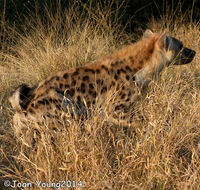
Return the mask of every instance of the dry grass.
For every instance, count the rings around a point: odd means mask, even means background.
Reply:
[[[136,189],[140,190],[159,189],[200,189],[200,183],[200,79],[199,53],[200,41],[200,26],[193,23],[187,24],[176,20],[171,27],[166,28],[169,34],[182,40],[184,44],[197,51],[195,59],[191,64],[183,66],[172,66],[164,71],[158,81],[152,82],[146,96],[139,101],[137,106],[144,118],[135,129],[119,125],[114,125],[104,120],[99,110],[95,109],[91,117],[82,126],[71,120],[69,128],[63,123],[57,131],[47,124],[34,130],[28,124],[19,138],[15,137],[17,130],[12,125],[12,111],[7,99],[9,93],[13,88],[22,83],[34,84],[51,73],[86,63],[111,52],[129,41],[134,40],[123,32],[117,17],[111,21],[112,12],[108,5],[105,9],[95,8],[91,6],[85,7],[90,17],[86,17],[78,12],[78,1],[71,9],[61,15],[58,11],[54,17],[47,10],[47,25],[45,26],[39,16],[27,20],[28,31],[24,30],[23,36],[14,29],[5,28],[5,23],[1,22],[3,27],[10,37],[8,40],[15,43],[4,43],[0,52],[0,146],[0,185],[1,189],[5,188],[2,182],[6,179],[34,183],[35,181],[50,182],[58,182],[64,180],[82,181],[82,187],[77,186],[77,189]],[[152,21],[150,25],[156,31],[163,30],[166,25],[164,21],[158,22]],[[31,148],[32,134],[37,138],[37,148]]]

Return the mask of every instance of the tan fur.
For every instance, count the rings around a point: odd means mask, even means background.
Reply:
[[[92,105],[103,104],[105,100],[111,98],[113,102],[109,109],[113,114],[113,118],[116,119],[122,114],[122,119],[131,121],[130,111],[134,108],[134,104],[142,88],[147,86],[150,81],[158,76],[166,64],[170,63],[174,58],[174,52],[165,50],[166,33],[159,34],[146,31],[142,39],[137,42],[127,46],[109,56],[100,59],[84,66],[72,69],[68,71],[59,72],[49,77],[41,82],[31,95],[26,107],[22,113],[19,102],[19,89],[9,98],[10,102],[20,118],[20,114],[25,114],[26,118],[36,119],[40,116],[55,115],[57,109],[58,110],[71,109],[71,105],[80,103],[83,107],[90,108]],[[68,97],[70,106],[65,102],[64,97]]]

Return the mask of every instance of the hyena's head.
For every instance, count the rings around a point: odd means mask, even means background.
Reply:
[[[176,65],[181,65],[190,63],[193,59],[196,53],[195,51],[186,47],[184,47],[182,42],[177,39],[170,36],[166,34],[166,32],[160,34],[160,39],[159,37],[158,43],[161,43],[163,46],[164,52],[167,59],[167,60],[166,64],[169,65],[171,64]],[[147,29],[144,34],[143,37],[151,37],[158,34],[153,33],[152,31]]]
[[[147,29],[144,33],[143,36],[143,40],[140,41],[142,45],[140,49],[139,50],[141,59],[143,59],[143,60],[139,62],[142,63],[142,69],[139,70],[135,75],[138,84],[143,87],[146,87],[151,80],[157,78],[165,66],[169,66],[171,64],[177,65],[181,65],[189,63],[192,61],[195,55],[195,51],[192,50],[183,46],[182,42],[172,37],[167,35],[166,32],[160,33],[162,34],[157,33],[153,33],[152,31]],[[137,51],[136,58],[138,53]]]
[[[183,46],[182,42],[181,42],[175,38],[174,38],[170,36],[166,36],[166,42],[165,47],[166,51],[169,51],[173,53],[172,57],[172,61],[169,62],[169,64],[172,63],[175,65],[181,65],[190,63],[193,59],[196,53],[195,51]]]

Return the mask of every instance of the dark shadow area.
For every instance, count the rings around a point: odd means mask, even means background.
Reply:
[[[164,1],[157,0],[151,1],[153,0],[129,0],[125,1],[121,0],[116,0],[112,2],[112,4],[110,0],[98,0],[100,1],[92,0],[81,0],[77,1],[80,5],[79,12],[85,12],[86,17],[88,12],[84,9],[84,5],[91,4],[94,8],[97,3],[101,5],[102,9],[107,5],[111,6],[113,11],[114,11],[116,7],[120,4],[122,4],[121,11],[124,12],[120,22],[124,25],[130,20],[130,24],[127,28],[128,32],[132,32],[135,28],[140,27],[144,28],[146,23],[152,18],[152,15],[155,19],[159,19],[163,16],[169,13],[173,13],[172,17],[176,17],[180,15],[188,15],[188,21],[198,21],[200,16],[200,1],[192,0],[177,0],[179,1],[171,0],[162,0]],[[41,1],[37,0],[16,0],[18,1],[10,0],[0,0],[0,17],[7,22],[12,25],[15,25],[20,28],[20,24],[24,23],[24,19],[30,16],[30,13],[37,13],[45,18],[45,9],[47,9],[54,14],[56,11],[58,6],[58,2],[60,3],[61,11],[63,11],[67,9],[73,1],[69,0],[45,0]]]

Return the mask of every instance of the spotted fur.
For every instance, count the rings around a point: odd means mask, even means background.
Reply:
[[[147,87],[149,82],[153,79],[157,78],[164,67],[172,63],[176,65],[181,64],[185,64],[191,62],[195,55],[194,51],[187,48],[183,48],[183,44],[176,39],[169,36],[165,32],[161,34],[151,32],[149,29],[144,34],[141,40],[125,47],[121,49],[109,56],[104,57],[100,59],[81,67],[74,68],[66,71],[62,71],[48,77],[34,87],[29,87],[26,85],[19,86],[11,95],[9,99],[15,111],[14,121],[15,123],[19,122],[22,118],[37,121],[40,116],[52,118],[60,110],[71,115],[71,117],[84,118],[88,116],[88,111],[90,107],[104,103],[106,99],[111,98],[113,102],[109,109],[113,112],[113,118],[118,119],[120,114],[124,120],[131,122],[130,110],[134,108],[134,104],[143,88]]]

